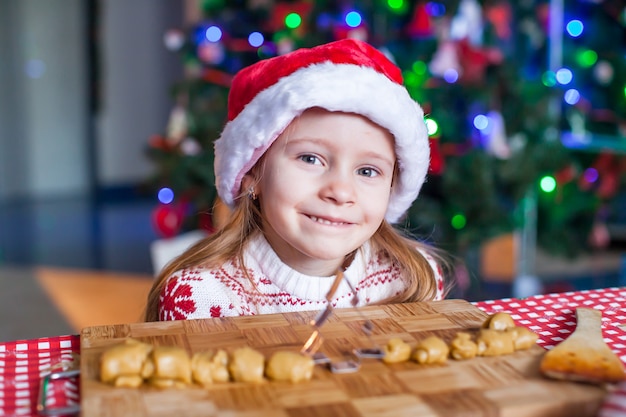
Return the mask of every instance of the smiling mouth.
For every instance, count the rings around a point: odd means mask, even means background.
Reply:
[[[333,221],[319,217],[313,216],[314,215],[309,215],[308,217],[315,222],[320,224],[334,226],[342,226],[351,224],[351,223],[340,221]]]

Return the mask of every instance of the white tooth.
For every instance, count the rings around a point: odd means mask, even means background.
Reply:
[[[314,216],[310,216],[310,217],[313,221],[321,223],[327,225],[339,225],[342,223],[338,222],[332,222],[328,220],[324,219]]]

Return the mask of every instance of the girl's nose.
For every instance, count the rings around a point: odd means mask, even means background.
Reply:
[[[327,173],[326,180],[320,191],[322,198],[337,204],[349,204],[354,202],[356,197],[356,193],[354,181],[354,176],[350,173],[339,170],[332,170]]]

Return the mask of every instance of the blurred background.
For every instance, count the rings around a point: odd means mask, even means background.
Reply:
[[[0,340],[75,332],[88,325],[138,320],[145,293],[161,264],[194,239],[217,228],[225,216],[214,189],[212,144],[225,122],[227,92],[233,74],[248,64],[297,49],[348,37],[366,40],[384,52],[402,69],[408,91],[425,109],[432,155],[428,182],[403,223],[415,236],[453,254],[457,265],[451,297],[479,300],[624,285],[626,273],[626,2],[621,0],[343,0],[339,1],[309,0],[0,0],[0,317],[18,317],[0,323]]]

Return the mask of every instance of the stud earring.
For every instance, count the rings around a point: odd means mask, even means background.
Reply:
[[[248,198],[254,201],[255,200],[257,199],[257,195],[253,186],[251,186],[248,190]]]

